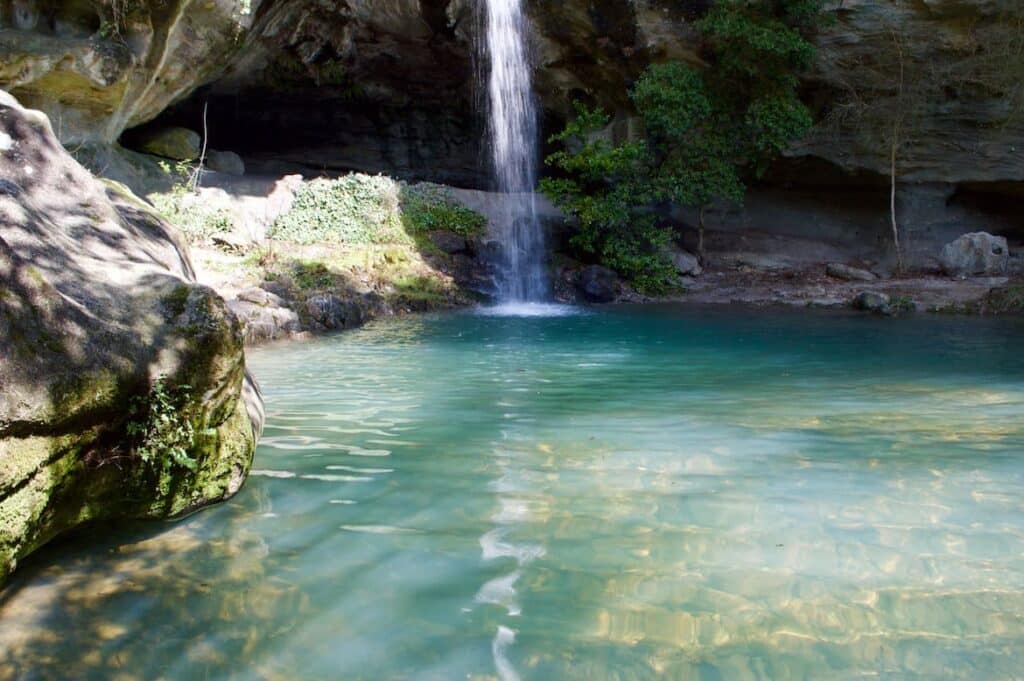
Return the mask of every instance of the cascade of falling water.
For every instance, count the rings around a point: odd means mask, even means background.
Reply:
[[[537,177],[537,116],[532,87],[532,75],[527,51],[528,21],[523,11],[523,0],[484,0],[485,37],[482,43],[486,65],[488,126],[492,169],[498,191],[506,195],[500,225],[504,259],[499,285],[499,298],[507,302],[534,302],[546,299],[548,288],[543,264],[544,236],[537,214],[534,193]]]

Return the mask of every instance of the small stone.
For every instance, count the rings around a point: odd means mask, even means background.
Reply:
[[[883,293],[872,291],[862,291],[852,300],[852,307],[856,309],[884,314],[889,314],[891,311],[891,300],[889,296]]]
[[[867,282],[876,281],[878,277],[870,271],[838,263],[831,263],[826,266],[826,274],[833,278],[849,281],[862,281]]]
[[[236,297],[240,300],[252,303],[256,305],[267,307],[283,307],[285,304],[281,297],[271,292],[259,287],[251,287],[240,292]]]

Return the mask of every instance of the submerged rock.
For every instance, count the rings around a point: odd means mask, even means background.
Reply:
[[[1009,250],[1006,238],[983,232],[976,232],[963,235],[942,248],[941,261],[944,272],[952,276],[987,276],[1002,275],[1007,273],[1009,258]]]
[[[14,98],[0,90],[0,129],[12,142],[0,155],[0,368],[0,580],[7,576],[23,557],[56,536],[87,521],[117,518],[162,518],[177,515],[235,494],[245,478],[262,424],[262,399],[246,374],[240,324],[213,290],[196,284],[187,252],[173,229],[123,186],[98,182],[62,149],[44,115],[22,108]],[[190,438],[180,443],[185,457],[173,454],[163,439],[145,439],[148,455],[141,456],[130,423],[142,424],[155,389],[173,391],[178,400],[170,416]]]
[[[618,297],[619,289],[618,277],[614,271],[599,265],[589,265],[579,272],[577,283],[577,288],[587,302],[600,303],[606,303],[614,301]]]

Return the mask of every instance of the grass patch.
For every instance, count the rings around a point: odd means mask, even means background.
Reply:
[[[989,311],[996,314],[1019,313],[1024,313],[1024,285],[1014,285],[995,289],[988,294],[987,306]]]

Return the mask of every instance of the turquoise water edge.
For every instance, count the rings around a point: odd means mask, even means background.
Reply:
[[[235,500],[174,523],[89,532],[41,551],[17,574],[0,597],[0,679],[861,679],[1024,679],[1024,322],[960,317],[868,318],[844,313],[644,306],[528,317],[460,312],[385,320],[343,335],[252,350],[248,362],[265,391],[269,418],[250,480]]]

